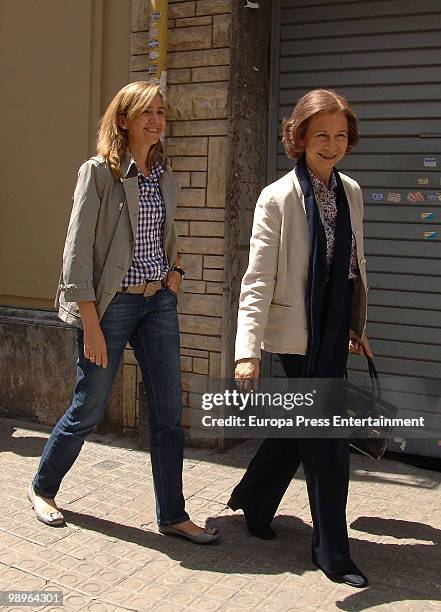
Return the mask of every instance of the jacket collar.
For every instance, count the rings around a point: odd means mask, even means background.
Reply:
[[[123,179],[131,178],[137,176],[138,172],[137,166],[135,161],[127,149],[121,160],[121,172]]]
[[[121,172],[123,179],[133,178],[138,175],[139,170],[134,159],[127,149],[121,160]],[[167,172],[168,169],[164,169],[164,172]]]

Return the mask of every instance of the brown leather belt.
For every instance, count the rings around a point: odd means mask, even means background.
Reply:
[[[162,288],[163,283],[160,279],[156,281],[147,281],[141,284],[127,287],[122,289],[121,293],[126,293],[142,295],[145,297],[153,296],[158,290]]]

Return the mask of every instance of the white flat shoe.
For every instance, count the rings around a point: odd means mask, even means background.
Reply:
[[[52,512],[48,513],[42,513],[37,511],[35,503],[35,497],[36,495],[34,490],[32,484],[30,484],[27,494],[28,499],[32,505],[38,520],[47,525],[52,526],[57,526],[61,525],[65,523],[64,517],[60,511],[56,510]]]

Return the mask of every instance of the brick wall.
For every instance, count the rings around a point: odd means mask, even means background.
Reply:
[[[223,310],[224,234],[227,150],[227,105],[230,51],[231,0],[199,0],[183,1],[169,0],[169,21],[167,71],[169,109],[166,148],[174,171],[183,185],[176,217],[186,277],[180,299],[181,360],[184,392],[184,427],[189,423],[189,384],[208,377],[220,377],[221,335]],[[147,79],[148,60],[146,50],[149,20],[148,3],[144,0],[132,0],[132,24],[131,81]],[[135,427],[137,420],[137,392],[140,374],[131,351],[127,349],[125,355],[124,378],[124,417],[126,428]]]

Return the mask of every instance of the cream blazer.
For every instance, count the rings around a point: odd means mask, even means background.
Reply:
[[[277,181],[264,188],[256,204],[252,232],[248,267],[242,280],[239,306],[235,353],[235,359],[261,358],[261,348],[271,353],[306,354],[308,337],[306,303],[306,296],[309,262],[309,232],[303,195],[296,173],[292,170]],[[367,314],[367,294],[366,263],[363,244],[363,199],[360,187],[356,181],[340,173],[349,204],[352,231],[355,237],[360,275],[355,281],[350,326],[361,339],[365,331]]]

